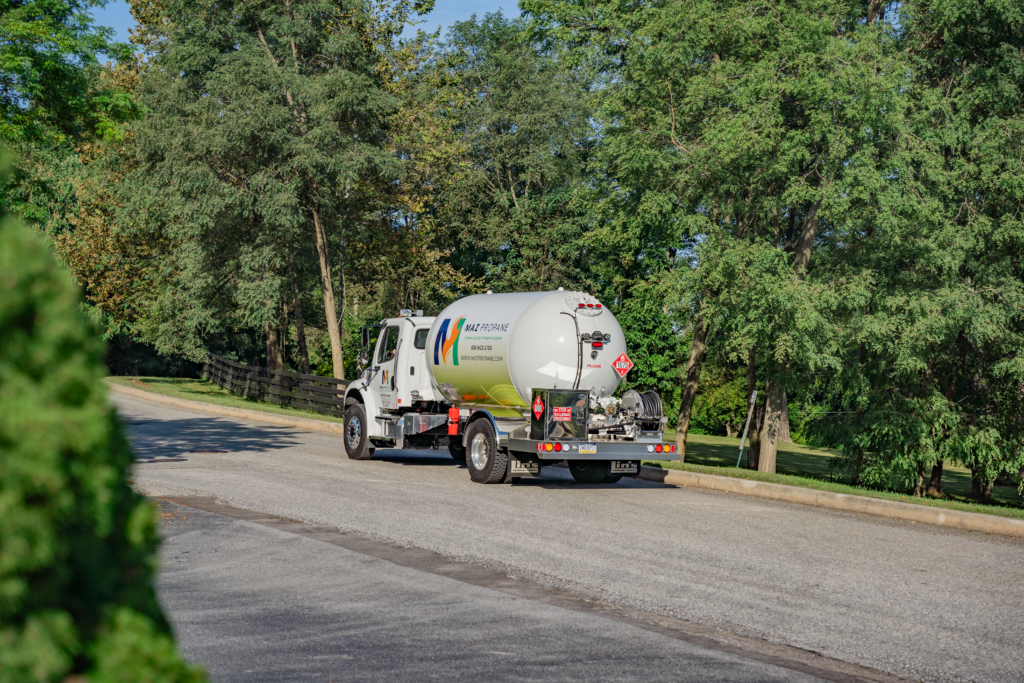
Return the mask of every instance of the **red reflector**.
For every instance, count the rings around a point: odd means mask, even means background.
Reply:
[[[581,303],[578,304],[578,307],[581,308],[586,307],[586,304],[585,304],[581,302]]]
[[[598,342],[596,341],[592,343],[592,346],[596,348],[603,348],[603,342]]]
[[[655,451],[659,453],[661,453],[663,450],[663,446],[660,444],[659,444],[655,446]]]
[[[591,308],[595,307],[594,306],[593,304],[587,304],[586,307]]]
[[[602,308],[602,305],[600,304],[595,304],[595,308]]]
[[[537,452],[538,451],[542,451],[543,449],[543,444],[539,443],[538,443],[536,447]]]
[[[557,451],[561,451],[562,449],[561,444],[559,443],[555,443],[554,446],[554,450]]]

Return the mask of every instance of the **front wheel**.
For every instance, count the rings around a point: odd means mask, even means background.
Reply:
[[[569,460],[569,467],[570,473],[577,483],[591,484],[614,483],[621,479],[622,474],[612,474],[610,470],[610,462],[606,461],[589,461]]]
[[[356,403],[349,406],[345,412],[344,427],[344,441],[346,453],[350,459],[359,460],[367,460],[371,458],[374,450],[370,445],[367,430],[366,415],[364,405]]]
[[[498,448],[496,436],[490,422],[486,419],[479,419],[469,425],[466,435],[467,453],[466,462],[471,478],[474,482],[488,484],[498,483],[504,480],[508,464],[508,454]]]

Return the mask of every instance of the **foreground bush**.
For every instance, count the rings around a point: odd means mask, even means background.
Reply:
[[[78,675],[93,681],[202,681],[202,670],[187,666],[178,655],[168,623],[157,602],[152,582],[158,542],[154,507],[132,491],[126,480],[133,456],[104,394],[101,342],[82,316],[77,289],[58,267],[43,238],[10,219],[0,218],[0,683],[19,681],[59,681]]]

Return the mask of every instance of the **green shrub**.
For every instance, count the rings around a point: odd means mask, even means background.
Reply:
[[[0,683],[19,681],[59,681],[78,674],[94,681],[202,681],[202,670],[186,665],[178,655],[168,623],[158,604],[152,583],[158,543],[155,507],[133,492],[126,480],[133,457],[101,384],[103,344],[81,314],[79,294],[67,275],[60,271],[45,241],[27,228],[0,215]]]

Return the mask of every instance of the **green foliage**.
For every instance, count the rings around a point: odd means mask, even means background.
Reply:
[[[78,673],[97,681],[201,681],[203,674],[181,661],[152,586],[158,540],[154,507],[132,491],[126,481],[133,456],[103,390],[102,343],[80,314],[78,294],[68,277],[59,270],[43,239],[8,218],[0,224],[0,538],[0,681],[59,681]]]
[[[455,262],[470,273],[483,279],[496,291],[539,291],[563,286],[578,288],[587,286],[590,260],[584,236],[589,226],[587,206],[578,200],[594,138],[587,98],[588,83],[584,72],[567,70],[555,52],[533,40],[528,25],[522,20],[508,20],[499,13],[455,24],[449,32],[444,67],[464,103],[453,126],[465,146],[468,166],[461,181],[438,198],[441,217],[451,235]]]
[[[374,54],[361,29],[368,19],[361,3],[309,0],[287,4],[259,2],[220,3],[164,2],[162,6],[166,36],[150,45],[152,64],[144,76],[139,95],[151,112],[136,128],[140,164],[123,187],[123,200],[157,226],[175,247],[164,266],[171,277],[154,306],[149,336],[163,352],[177,352],[199,361],[206,353],[206,337],[236,328],[262,329],[279,321],[282,301],[291,296],[289,259],[317,263],[315,224],[322,224],[331,249],[351,207],[361,203],[363,179],[374,173],[395,176],[394,161],[381,147],[384,121],[394,102],[382,91]]]
[[[25,2],[7,2],[0,11],[0,137],[10,141],[77,141],[96,135],[100,137],[118,134],[117,122],[133,114],[135,105],[123,91],[97,88],[98,75],[97,54],[103,53],[116,60],[128,60],[131,55],[131,46],[109,42],[114,33],[111,29],[95,27],[88,11],[89,6],[104,6],[106,1],[70,0],[32,0]]]
[[[653,389],[658,390],[663,402],[664,414],[668,416],[672,427],[677,416],[681,392],[680,376],[683,359],[690,341],[674,327],[671,316],[665,310],[663,297],[657,287],[641,280],[630,292],[631,296],[620,301],[614,306],[613,311],[625,335],[629,357],[635,365],[620,386],[620,392],[632,389],[644,390]]]
[[[726,424],[730,428],[733,435],[742,430],[747,415],[746,382],[745,374],[741,372],[729,373],[728,369],[720,369],[716,372],[705,371],[702,375],[700,387],[694,403],[692,417],[694,428],[705,434],[727,433]]]

